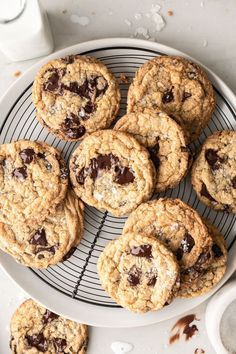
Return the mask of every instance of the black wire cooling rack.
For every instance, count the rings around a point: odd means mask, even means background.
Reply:
[[[99,306],[110,307],[119,307],[110,298],[101,287],[96,268],[96,264],[100,253],[108,242],[121,234],[126,218],[118,218],[111,215],[107,212],[103,213],[91,207],[86,205],[85,210],[85,232],[84,237],[74,253],[67,261],[43,270],[30,269],[39,278],[58,291],[76,300]],[[77,144],[72,142],[63,142],[47,132],[40,124],[35,117],[35,108],[31,100],[32,82],[17,98],[4,120],[0,133],[0,144],[21,139],[40,140],[59,148],[67,162]],[[103,48],[83,53],[94,56],[101,60],[114,74],[119,79],[121,74],[125,74],[130,80],[134,75],[135,71],[145,62],[157,55],[164,55],[165,53],[144,49],[121,47]],[[178,197],[198,210],[201,215],[210,220],[220,229],[226,240],[229,250],[235,241],[235,232],[233,228],[236,217],[231,214],[213,211],[201,204],[195,194],[187,177],[178,187],[163,194],[169,197]],[[196,150],[206,137],[216,130],[229,129],[236,129],[236,122],[235,113],[230,104],[220,92],[216,90],[217,104],[212,120],[198,141],[191,146],[192,151]],[[122,97],[119,118],[125,113],[128,84],[122,82],[120,86]]]

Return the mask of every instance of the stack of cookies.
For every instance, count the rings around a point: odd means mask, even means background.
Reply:
[[[58,150],[44,143],[24,140],[0,146],[0,186],[1,190],[0,197],[0,248],[12,256],[23,265],[39,268],[44,268],[62,261],[69,251],[79,243],[83,233],[83,204],[68,187],[68,172],[64,161]]]
[[[118,217],[129,215],[121,236],[107,245],[99,257],[98,272],[103,287],[118,304],[132,311],[143,312],[159,309],[168,304],[176,297],[191,297],[204,294],[217,284],[224,274],[226,268],[227,252],[224,240],[217,229],[206,221],[192,208],[178,199],[161,198],[150,201],[154,194],[173,188],[183,180],[192,167],[192,182],[198,196],[203,203],[217,210],[236,213],[236,133],[232,131],[217,132],[207,139],[194,163],[188,145],[198,138],[211,118],[215,105],[215,97],[212,85],[205,72],[196,64],[182,57],[162,56],[152,59],[139,68],[128,91],[127,113],[112,125],[119,111],[120,95],[119,86],[113,74],[97,59],[85,56],[72,55],[64,58],[51,61],[42,67],[36,76],[33,87],[33,98],[38,119],[44,127],[61,139],[68,141],[82,141],[73,152],[69,162],[70,178],[73,191],[67,189],[67,172],[62,158],[57,150],[43,143],[24,141],[3,145],[0,149],[1,170],[0,221],[0,247],[26,266],[45,267],[65,259],[67,252],[79,243],[83,230],[83,207],[79,199],[101,211],[107,211]]]

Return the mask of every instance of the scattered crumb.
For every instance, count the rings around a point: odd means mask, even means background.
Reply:
[[[93,15],[96,15],[95,11],[93,11],[92,10],[91,15],[95,16]]]
[[[173,16],[174,12],[171,10],[170,10],[167,12],[168,16]]]
[[[136,20],[141,20],[142,16],[142,14],[140,13],[136,13],[135,12],[134,17]]]
[[[66,14],[67,12],[67,10],[65,8],[62,12],[62,14]]]
[[[14,77],[18,77],[23,73],[21,71],[17,71],[13,74]]]
[[[208,45],[208,41],[205,39],[203,42],[203,47],[207,47]]]
[[[204,354],[205,352],[206,351],[200,348],[196,348],[196,351],[195,349],[194,354]]]
[[[118,82],[119,80],[119,83],[129,84],[129,78],[123,73],[121,74],[120,75]]]
[[[147,39],[151,38],[150,37],[149,33],[147,28],[143,27],[139,27],[135,29],[134,35],[135,37],[139,37]]]
[[[132,26],[132,22],[130,20],[126,19],[123,21],[127,24],[125,25]]]

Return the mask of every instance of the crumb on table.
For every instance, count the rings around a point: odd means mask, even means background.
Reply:
[[[22,74],[21,71],[16,71],[13,75],[15,76],[13,77],[18,77]]]
[[[167,12],[168,16],[173,16],[174,12],[171,10],[170,10]]]
[[[65,8],[62,12],[62,14],[66,14],[67,12],[67,10]]]

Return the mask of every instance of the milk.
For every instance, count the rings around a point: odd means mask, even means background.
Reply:
[[[0,50],[12,61],[20,61],[34,58],[46,55],[52,52],[53,48],[53,40],[46,12],[42,8],[38,0],[0,0],[0,20],[1,22],[5,19],[13,19],[7,23],[1,23],[0,24]]]

